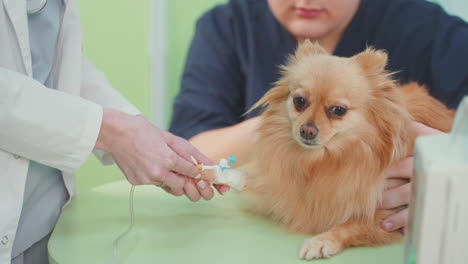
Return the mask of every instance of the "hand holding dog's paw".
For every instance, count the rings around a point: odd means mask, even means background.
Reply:
[[[314,259],[325,258],[330,257],[339,253],[343,250],[342,244],[338,241],[332,239],[325,234],[323,234],[310,238],[304,240],[300,253],[299,258],[309,260]]]

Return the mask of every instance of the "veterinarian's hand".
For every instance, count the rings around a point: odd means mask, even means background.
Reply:
[[[185,140],[170,133],[163,131],[167,141],[166,141],[173,151],[178,155],[191,162],[191,155],[198,161],[204,164],[209,165],[213,165],[214,163],[202,154],[195,148],[189,143]],[[209,200],[213,198],[214,194],[213,190],[209,184],[205,180],[196,181],[193,179],[185,176],[185,182],[183,188],[185,194],[189,200],[194,202],[198,201],[202,198],[206,200]],[[214,185],[220,194],[222,194],[229,191],[230,187],[225,185]],[[163,189],[169,193],[174,194],[171,189],[164,185]],[[197,176],[201,172],[197,170],[198,172]],[[192,164],[193,168],[195,166]]]
[[[400,229],[404,233],[408,218],[408,206],[410,199],[411,184],[410,180],[413,172],[413,157],[408,157],[393,164],[385,173],[385,177],[390,181],[397,179],[406,179],[408,182],[389,188],[384,192],[382,208],[385,209],[391,209],[403,206],[407,206],[404,209],[388,217],[381,222],[381,228],[386,231],[392,231]],[[428,127],[420,123],[414,123],[415,126],[418,132],[418,136],[425,136],[443,133],[441,131]]]
[[[110,153],[117,164],[132,185],[138,185],[149,184],[163,187],[168,192],[174,195],[179,196],[185,194],[192,200],[197,200],[202,196],[206,199],[210,199],[213,195],[211,188],[194,188],[193,182],[191,178],[196,177],[199,173],[198,169],[192,164],[190,156],[194,156],[198,160],[207,164],[213,163],[186,141],[160,129],[152,124],[147,119],[142,116],[133,116],[114,110],[105,110],[101,127],[95,147]]]

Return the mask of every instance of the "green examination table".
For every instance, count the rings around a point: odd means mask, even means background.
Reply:
[[[287,233],[272,221],[253,215],[245,210],[237,194],[233,191],[223,196],[217,194],[213,200],[193,203],[184,197],[174,197],[153,186],[136,186],[134,196],[135,222],[133,230],[119,242],[119,260],[114,257],[114,240],[127,229],[130,221],[129,212],[129,197],[130,185],[123,181],[100,186],[88,192],[79,194],[63,212],[49,242],[49,259],[51,264],[95,263],[110,264],[119,262],[137,264],[150,263],[179,264],[241,264],[245,263],[260,264],[312,263],[335,264],[403,264],[403,244],[374,248],[351,248],[332,258],[323,260],[303,261],[298,258],[300,247],[305,236]]]

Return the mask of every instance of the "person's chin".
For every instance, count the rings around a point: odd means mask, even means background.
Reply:
[[[306,39],[317,40],[323,38],[325,34],[326,36],[326,31],[323,25],[323,24],[318,21],[298,21],[294,23],[293,23],[290,28],[290,32],[297,38],[295,39]]]

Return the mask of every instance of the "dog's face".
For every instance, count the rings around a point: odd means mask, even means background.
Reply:
[[[387,58],[386,54],[378,51],[368,50],[351,58],[341,58],[328,55],[319,45],[305,41],[299,48],[288,64],[283,70],[283,78],[278,83],[278,87],[273,88],[270,95],[266,95],[265,102],[271,105],[285,102],[287,116],[290,122],[291,135],[300,145],[306,148],[319,148],[347,138],[358,136],[371,127],[368,116],[371,111],[368,102],[375,98],[378,88],[374,76],[385,76],[384,69]],[[275,93],[282,93],[282,96],[274,97]]]

